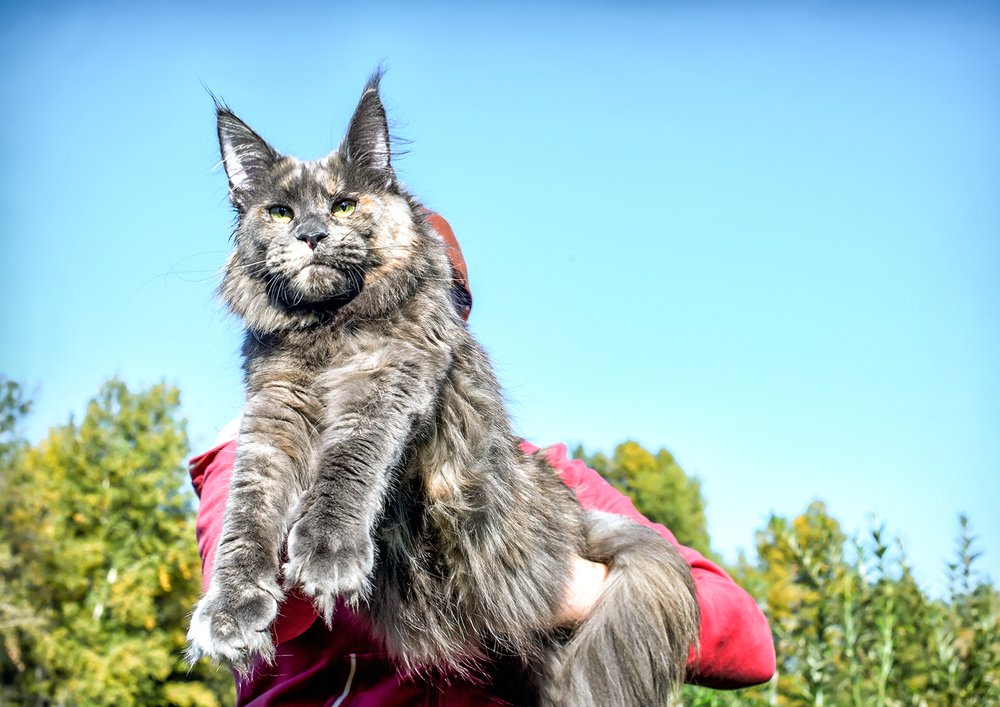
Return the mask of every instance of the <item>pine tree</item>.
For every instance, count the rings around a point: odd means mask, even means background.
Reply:
[[[181,658],[187,616],[199,588],[199,564],[194,541],[192,502],[181,463],[188,449],[184,422],[178,418],[178,391],[161,384],[134,394],[121,381],[111,380],[90,403],[82,421],[55,428],[36,446],[6,440],[0,503],[0,563],[5,601],[4,648],[0,669],[8,702],[62,705],[119,705],[123,704],[213,706],[231,689],[229,676],[189,671]],[[3,419],[15,419],[24,407],[8,385]]]

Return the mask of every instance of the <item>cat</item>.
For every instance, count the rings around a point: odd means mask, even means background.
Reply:
[[[242,351],[246,401],[223,527],[208,590],[196,606],[188,635],[188,659],[207,656],[246,672],[254,656],[273,660],[272,625],[286,589],[299,588],[330,626],[338,597],[365,616],[390,655],[404,667],[442,675],[469,675],[498,655],[521,657],[541,705],[665,705],[684,676],[688,655],[697,645],[699,612],[689,568],[672,545],[647,528],[615,515],[584,511],[541,454],[525,454],[512,432],[497,380],[486,356],[453,306],[451,271],[442,240],[428,223],[425,210],[397,181],[377,70],[366,85],[340,147],[323,160],[305,162],[281,155],[226,107],[217,103],[218,136],[237,223],[219,294],[246,326]],[[555,628],[574,554],[610,565],[602,595],[586,619],[570,630]]]

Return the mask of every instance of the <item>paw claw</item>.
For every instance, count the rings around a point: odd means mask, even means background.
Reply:
[[[355,607],[362,601],[366,601],[371,591],[370,577],[374,564],[374,546],[369,537],[363,537],[358,543],[332,542],[328,537],[320,537],[304,531],[302,523],[297,523],[289,534],[288,553],[289,559],[284,568],[284,584],[286,588],[298,587],[302,593],[312,598],[315,608],[328,627],[332,627],[333,618],[338,598],[342,598],[347,604]]]
[[[270,664],[274,658],[274,647],[271,635],[270,626],[277,615],[278,605],[282,597],[281,591],[276,586],[270,589],[248,583],[241,585],[239,589],[220,590],[213,587],[199,602],[192,616],[187,638],[188,644],[185,652],[188,663],[192,665],[204,656],[216,663],[228,663],[243,676],[248,673],[254,659],[258,657]]]

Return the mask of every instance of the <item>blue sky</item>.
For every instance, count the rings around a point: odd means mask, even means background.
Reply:
[[[561,441],[606,451],[627,438],[670,450],[704,485],[713,544],[732,560],[771,513],[796,514],[817,497],[851,530],[861,530],[873,513],[903,538],[920,580],[940,591],[961,511],[969,512],[991,577],[1000,576],[1000,182],[1000,11],[985,3],[515,4],[469,12],[456,5],[352,4],[127,5],[42,3],[7,10],[0,36],[0,190],[3,300],[1,370],[33,391],[38,405],[26,431],[34,438],[80,411],[104,379],[117,374],[136,387],[164,379],[179,386],[195,450],[205,447],[240,407],[239,329],[212,297],[232,226],[206,85],[281,151],[315,159],[336,146],[369,71],[384,60],[383,95],[397,134],[411,141],[396,170],[414,192],[451,221],[465,249],[476,299],[471,324],[494,357],[518,430],[541,445]]]

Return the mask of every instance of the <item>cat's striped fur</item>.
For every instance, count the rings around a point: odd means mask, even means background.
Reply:
[[[208,591],[196,607],[189,634],[189,658],[208,656],[245,670],[253,656],[273,657],[270,628],[286,589],[299,586],[329,624],[339,596],[366,614],[391,655],[405,665],[433,674],[468,673],[497,655],[522,656],[542,705],[665,705],[681,679],[698,634],[699,614],[689,569],[674,547],[649,530],[619,517],[585,512],[540,455],[524,455],[513,434],[490,362],[452,307],[450,271],[443,244],[391,169],[389,137],[376,74],[366,87],[341,148],[321,161],[305,162],[280,155],[225,107],[218,109],[219,136],[238,223],[220,294],[245,324],[244,360],[246,404],[223,528]],[[554,628],[575,553],[610,565],[606,586],[590,617],[570,631]]]

